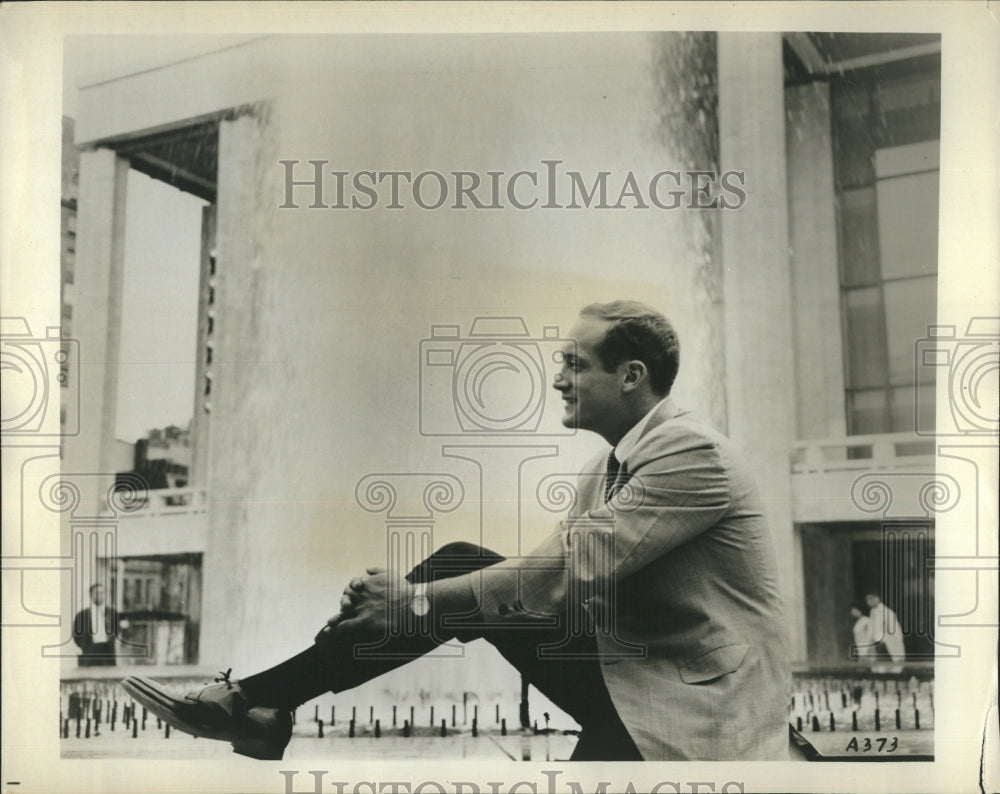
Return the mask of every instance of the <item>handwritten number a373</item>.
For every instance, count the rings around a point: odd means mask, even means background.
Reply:
[[[874,743],[870,737],[864,737],[862,742],[859,746],[858,737],[854,736],[850,741],[844,751],[863,752],[885,752],[890,753],[895,751],[898,747],[898,737],[876,737]]]

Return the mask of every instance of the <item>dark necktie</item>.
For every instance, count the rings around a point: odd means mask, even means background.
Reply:
[[[604,499],[605,503],[609,502],[617,490],[616,485],[621,466],[615,455],[614,449],[608,456],[606,471],[606,477],[604,493]]]

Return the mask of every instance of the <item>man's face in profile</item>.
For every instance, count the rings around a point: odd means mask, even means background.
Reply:
[[[105,595],[103,586],[95,586],[91,592],[91,598],[93,603],[98,606],[104,605]]]
[[[868,595],[864,598],[870,610],[876,606],[880,603],[879,597],[875,595]]]
[[[616,425],[614,419],[619,411],[622,391],[618,371],[606,372],[596,349],[604,339],[608,323],[598,318],[586,315],[581,317],[568,334],[570,341],[564,346],[562,367],[552,386],[560,392],[565,403],[565,411],[561,421],[564,426],[593,431],[603,435],[603,431]]]

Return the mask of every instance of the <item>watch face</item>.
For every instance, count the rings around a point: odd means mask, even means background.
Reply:
[[[428,597],[425,595],[421,594],[413,597],[411,604],[411,609],[415,615],[422,617],[429,612],[430,604]]]

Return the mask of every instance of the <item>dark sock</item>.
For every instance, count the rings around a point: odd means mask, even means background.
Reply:
[[[314,645],[301,653],[267,670],[238,681],[252,706],[264,706],[291,710],[330,690],[329,675],[318,647]]]
[[[397,667],[431,649],[437,643],[432,643],[427,647],[404,646],[407,653],[372,659],[363,663],[353,654],[353,646],[335,642],[333,633],[328,636],[321,632],[316,639],[317,643],[301,653],[269,669],[238,681],[251,705],[286,709],[291,710],[328,691],[339,691],[356,686]],[[470,543],[456,542],[444,546],[411,571],[406,578],[412,582],[424,582],[479,570],[505,559],[494,552]],[[337,672],[337,681],[333,678],[331,671]],[[437,570],[437,577],[430,574]]]

